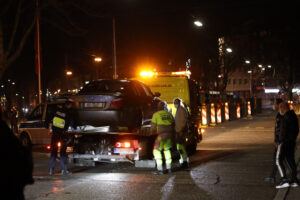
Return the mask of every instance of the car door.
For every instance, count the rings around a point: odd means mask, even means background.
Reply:
[[[44,114],[46,107],[45,103],[40,105],[38,105],[32,112],[28,118],[28,121],[24,123],[23,123],[21,128],[25,128],[30,137],[32,144],[46,144],[42,142],[44,141],[43,137],[48,134],[48,129],[46,129],[44,121]]]

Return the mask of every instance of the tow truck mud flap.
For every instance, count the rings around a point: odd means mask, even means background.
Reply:
[[[69,154],[68,157],[69,161],[70,161],[74,164],[80,166],[95,166],[95,162],[132,162],[124,155],[107,155],[81,154]],[[89,164],[92,163],[94,164]]]
[[[156,166],[155,160],[137,160],[139,161],[135,161],[135,167],[140,168],[155,168]]]

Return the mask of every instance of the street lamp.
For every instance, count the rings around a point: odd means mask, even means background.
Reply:
[[[203,25],[203,23],[201,21],[197,20],[194,21],[195,26],[200,27],[204,26]]]
[[[248,60],[245,60],[246,65],[247,64],[248,64],[252,63]]]
[[[102,60],[102,58],[100,57],[95,57],[94,60],[96,63],[100,63]],[[96,66],[96,79],[98,79],[98,66]]]
[[[230,48],[226,48],[226,50],[228,53],[232,53],[232,49]]]
[[[96,57],[95,56],[94,61],[98,63],[102,61],[102,58],[100,57]]]
[[[72,75],[72,71],[66,71],[66,75],[69,76],[71,76]]]

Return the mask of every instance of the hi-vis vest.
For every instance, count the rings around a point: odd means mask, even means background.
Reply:
[[[156,124],[157,128],[157,130],[158,134],[163,133],[172,133],[174,129],[173,125],[174,123],[174,119],[172,115],[172,114],[167,111],[163,110],[160,110],[153,114],[152,121],[152,123]]]
[[[65,127],[65,120],[66,114],[61,112],[57,111],[54,118],[53,119],[53,126],[57,128],[64,129]]]

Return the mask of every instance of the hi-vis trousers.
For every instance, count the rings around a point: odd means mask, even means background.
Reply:
[[[172,162],[172,158],[171,153],[172,142],[171,138],[164,138],[164,141],[163,138],[159,135],[158,135],[155,142],[153,153],[155,160],[156,160],[157,170],[162,171],[163,169],[162,151],[163,151],[165,159],[166,167],[166,169],[171,169]]]

